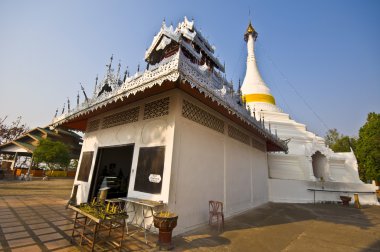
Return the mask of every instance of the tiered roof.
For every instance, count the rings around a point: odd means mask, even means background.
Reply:
[[[125,75],[123,82],[113,82],[112,88],[107,90],[103,87],[112,82],[111,67],[109,67],[107,74],[97,89],[105,92],[95,92],[93,96],[76,108],[52,119],[54,127],[61,125],[79,130],[86,131],[87,119],[108,110],[119,107],[150,95],[174,88],[179,88],[195,97],[245,128],[267,140],[267,147],[269,151],[287,151],[286,144],[264,127],[264,123],[253,118],[242,102],[240,92],[235,92],[232,83],[227,81],[224,75],[224,67],[214,55],[214,49],[195,27],[194,21],[190,21],[186,18],[174,28],[163,23],[160,30],[153,40],[151,45],[145,54],[145,59],[148,64],[147,69],[142,72],[138,72],[132,76]]]

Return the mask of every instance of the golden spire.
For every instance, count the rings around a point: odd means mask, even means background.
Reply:
[[[246,33],[253,34],[254,31],[255,33],[255,31],[250,21],[249,24],[250,25],[248,25]]]
[[[251,35],[252,35],[255,40],[256,40],[258,34],[253,27],[251,23],[251,21],[250,21],[245,34],[244,33],[244,38],[246,42],[248,40],[248,36]]]

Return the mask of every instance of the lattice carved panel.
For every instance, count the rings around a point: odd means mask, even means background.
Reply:
[[[164,116],[169,114],[169,105],[170,101],[169,97],[168,97],[158,100],[145,104],[144,111],[144,116],[143,118],[144,120],[158,117]]]
[[[125,124],[136,122],[138,121],[139,111],[139,107],[135,107],[135,108],[130,109],[117,113],[111,115],[106,117],[104,117],[102,127],[103,129]]]
[[[228,135],[232,138],[248,145],[250,145],[250,140],[249,136],[236,128],[230,125],[228,125]]]
[[[96,119],[98,120],[94,120],[88,123],[87,127],[87,131],[85,132],[92,132],[98,130],[100,125],[100,119]]]
[[[216,117],[195,105],[185,100],[183,102],[182,113],[183,117],[198,123],[209,128],[224,134],[224,121]]]

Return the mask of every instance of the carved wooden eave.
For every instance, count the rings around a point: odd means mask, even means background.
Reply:
[[[228,92],[226,80],[214,73],[207,70],[196,64],[194,64],[179,51],[173,56],[158,64],[153,69],[147,70],[143,73],[127,79],[118,89],[114,89],[113,91],[91,99],[87,102],[83,103],[80,107],[58,117],[54,118],[52,126],[63,126],[68,128],[82,131],[86,130],[88,118],[125,105],[169,90],[177,87],[196,98],[249,131],[260,137],[266,139],[268,151],[287,151],[287,147],[285,143],[276,136],[272,134],[259,122],[255,118],[251,117],[249,112],[243,106],[238,104],[239,94]]]

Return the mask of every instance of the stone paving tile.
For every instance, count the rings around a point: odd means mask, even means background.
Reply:
[[[10,219],[5,219],[0,221],[2,224],[9,223],[17,222],[19,220],[16,218],[8,218]]]
[[[36,229],[32,231],[37,235],[39,235],[51,233],[56,233],[56,230],[54,228],[48,227],[49,228]]]
[[[20,214],[25,213],[29,213],[31,210],[27,208],[23,209],[14,209],[15,211],[16,212]]]
[[[33,214],[35,213],[25,212],[19,212],[15,211],[16,215],[21,216],[28,216],[32,214]]]
[[[40,216],[44,218],[45,219],[49,220],[49,221],[53,219],[53,218],[57,218],[57,214],[53,215],[47,215],[41,214]]]
[[[20,231],[24,231],[25,229],[25,227],[23,226],[18,226],[14,227],[2,228],[2,230],[4,234],[16,232]]]
[[[18,221],[14,221],[16,222],[2,223],[0,224],[1,228],[13,227],[22,225],[22,223]]]
[[[51,218],[49,218],[49,221],[54,222],[54,221],[58,221],[67,220],[68,218],[61,216],[55,216]]]
[[[20,231],[22,232],[17,232],[5,234],[4,235],[6,239],[7,240],[16,239],[18,238],[29,237],[29,236],[28,232],[24,231]]]
[[[52,234],[41,235],[37,237],[43,242],[46,242],[58,239],[62,239],[63,238],[61,234],[57,233],[50,233]]]
[[[35,218],[37,219],[29,219],[25,220],[25,223],[28,224],[34,224],[43,223],[46,221],[40,218]]]
[[[42,251],[40,247],[37,245],[33,245],[31,246],[26,246],[18,248],[12,249],[12,252],[38,252]]]
[[[50,250],[61,248],[64,248],[72,245],[68,240],[64,239],[60,239],[60,240],[53,241],[51,242],[47,242],[43,244]]]
[[[79,251],[79,249],[73,246],[65,248],[62,249],[54,250],[54,252],[75,252]]]
[[[63,225],[61,226],[57,226],[60,230],[65,231],[74,229],[73,228],[73,224],[72,223],[70,224]]]
[[[43,208],[45,209],[37,208],[32,207],[33,210],[41,214],[46,214],[51,213],[51,210],[49,209]]]
[[[30,222],[34,222],[40,219],[38,218],[34,215],[29,215],[31,216],[19,216],[19,219],[22,219],[25,223],[26,221]]]
[[[36,224],[32,224],[28,225],[30,229],[38,229],[50,227],[51,226],[47,223],[40,223]]]
[[[14,218],[15,216],[15,215],[11,213],[10,214],[6,214],[0,215],[0,221],[5,220],[3,219]]]
[[[68,230],[64,231],[70,238],[72,235],[72,230]]]
[[[70,220],[64,220],[60,221],[52,222],[53,224],[57,226],[62,225],[71,224],[74,222]]]
[[[19,239],[9,240],[7,241],[9,245],[9,247],[13,248],[17,247],[24,246],[32,244],[36,243],[35,242],[32,238],[21,238],[23,239]]]
[[[1,211],[0,209],[0,216],[12,214],[14,214],[10,211]]]

